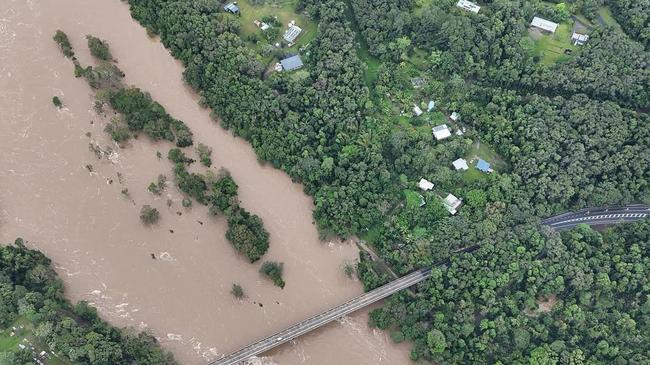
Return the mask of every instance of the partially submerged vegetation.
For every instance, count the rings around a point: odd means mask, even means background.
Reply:
[[[158,222],[160,218],[160,214],[158,210],[154,208],[149,205],[143,205],[140,212],[140,218],[142,222],[146,225],[150,225],[154,224]]]
[[[113,58],[109,50],[109,46],[107,42],[91,35],[86,35],[88,46],[92,56],[104,61],[109,61]]]
[[[50,365],[98,365],[102,364],[121,365],[139,364],[144,365],[178,365],[172,355],[161,349],[156,339],[146,332],[138,333],[131,329],[118,329],[108,324],[99,317],[96,310],[83,301],[74,305],[65,300],[62,284],[51,266],[51,261],[38,251],[27,249],[21,239],[16,239],[14,245],[0,245],[0,326],[4,331],[0,332],[0,363],[8,365],[34,364],[34,357]]]
[[[262,265],[259,272],[266,276],[272,280],[274,284],[282,289],[285,287],[285,283],[282,277],[283,269],[283,263],[280,263],[271,261],[265,261]]]
[[[55,107],[59,108],[63,107],[63,103],[59,97],[57,96],[55,96],[52,98],[52,102]]]
[[[208,172],[204,175],[188,172],[184,164],[192,162],[179,150],[171,150],[168,157],[175,163],[174,171],[177,187],[203,205],[208,205],[212,214],[226,214],[228,221],[228,229],[225,237],[232,243],[234,248],[246,256],[251,263],[260,259],[267,252],[269,245],[269,235],[263,226],[262,220],[256,215],[250,213],[239,205],[237,197],[237,185],[226,170],[220,171],[219,175],[214,176]]]
[[[102,62],[96,67],[83,67],[74,59],[76,75],[85,77],[91,87],[96,90],[97,101],[94,109],[104,112],[103,104],[107,103],[116,114],[106,126],[105,130],[117,142],[125,142],[141,131],[155,141],[164,140],[175,143],[178,148],[171,148],[167,156],[174,164],[173,170],[176,184],[181,191],[204,205],[208,205],[212,215],[225,214],[228,219],[228,229],[226,236],[236,249],[247,257],[250,262],[258,261],[266,252],[269,246],[269,234],[264,228],[261,218],[240,207],[237,197],[237,185],[227,171],[223,170],[216,177],[210,170],[204,175],[187,172],[186,165],[193,163],[194,159],[187,157],[181,148],[193,145],[193,134],[185,124],[169,115],[162,106],[138,88],[124,86],[122,82],[124,75],[120,69],[114,64],[106,42],[89,35],[88,44],[92,54]],[[146,225],[156,224],[160,218],[159,210],[145,204],[140,211],[140,219]],[[212,165],[211,150],[208,146],[199,143],[195,149],[202,164],[208,167]],[[161,195],[166,186],[167,178],[162,174],[148,186],[148,191],[155,195]],[[54,36],[64,51],[73,49],[62,32]],[[191,200],[184,198],[181,204],[187,208],[191,207]],[[128,193],[128,188],[121,192],[129,200],[133,201]],[[168,199],[168,206],[174,203]]]

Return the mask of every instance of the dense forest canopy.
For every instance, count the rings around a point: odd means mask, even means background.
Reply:
[[[128,329],[121,330],[111,326],[99,318],[96,310],[83,301],[73,306],[65,300],[61,282],[52,268],[50,260],[38,251],[27,249],[22,239],[17,239],[14,244],[0,246],[0,328],[11,328],[15,321],[21,318],[27,319],[34,328],[32,334],[36,342],[44,345],[44,349],[71,364],[98,365],[177,365],[172,355],[162,350],[153,336],[146,333],[137,333]],[[31,350],[26,348],[15,352],[0,352],[0,363],[10,365],[30,365],[35,364]]]

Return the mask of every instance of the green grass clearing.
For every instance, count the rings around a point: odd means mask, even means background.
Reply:
[[[414,191],[408,190],[404,190],[404,192],[406,203],[406,207],[411,209],[420,207],[423,198],[420,194]]]
[[[554,34],[544,34],[535,29],[529,30],[529,37],[533,42],[533,47],[532,49],[533,55],[539,57],[541,63],[547,65],[558,62],[565,62],[575,55],[579,48],[571,43],[572,25],[568,23],[561,23]],[[563,52],[567,49],[572,50],[573,54],[572,56],[567,55]]]
[[[473,145],[471,150],[465,158],[470,166],[475,166],[477,158],[481,158],[491,164],[491,167],[496,171],[507,171],[509,167],[508,163],[492,148],[488,145],[477,140]]]
[[[295,44],[290,49],[296,50],[312,41],[315,37],[317,32],[317,23],[311,20],[304,14],[299,14],[295,12],[297,0],[271,0],[262,5],[254,5],[248,0],[240,0],[237,4],[240,9],[241,30],[244,40],[246,35],[257,34],[259,38],[258,46],[267,42],[263,35],[263,31],[254,24],[255,20],[261,21],[263,17],[268,16],[276,17],[280,24],[278,35],[269,43],[273,44],[281,41],[284,33],[287,29],[290,22],[295,19],[297,27],[302,28],[302,32],[298,37]]]
[[[609,8],[605,6],[599,8],[598,12],[599,22],[599,24],[601,19],[608,27],[613,27],[619,31],[622,31],[622,28],[614,18]]]
[[[23,340],[27,339],[35,348],[37,354],[44,350],[49,353],[49,349],[43,344],[36,340],[33,335],[34,326],[30,321],[23,317],[19,317],[12,325],[8,326],[8,328],[0,330],[0,352],[15,352],[19,350],[19,344],[27,345],[28,343]],[[71,365],[71,363],[50,354],[52,356],[43,362],[47,365]],[[11,337],[12,327],[16,327],[15,335]],[[23,325],[23,329],[19,327]]]

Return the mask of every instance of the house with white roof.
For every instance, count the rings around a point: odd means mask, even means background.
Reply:
[[[455,122],[459,120],[460,118],[460,114],[456,112],[453,112],[450,116],[449,118],[453,121]]]
[[[583,45],[586,43],[589,38],[589,36],[585,34],[581,34],[579,33],[573,32],[571,39],[572,43],[577,46],[578,45],[582,46]]]
[[[290,44],[293,44],[296,39],[298,36],[302,31],[302,29],[294,24],[293,20],[292,22],[289,26],[288,30],[285,32],[283,36],[284,40]]]
[[[446,198],[444,199],[443,200],[443,204],[450,214],[454,215],[456,214],[458,209],[462,204],[462,200],[458,198],[452,194],[448,194]]]
[[[452,162],[452,164],[456,170],[461,170],[465,171],[469,168],[466,160],[462,158],[460,158]]]
[[[434,137],[437,139],[435,140],[440,140],[445,139],[451,136],[451,131],[447,125],[446,124],[442,124],[442,125],[437,126],[432,129]]]
[[[553,33],[555,32],[558,26],[558,24],[539,17],[534,17],[534,18],[531,23],[531,26],[539,29],[546,32]]]
[[[413,112],[415,116],[419,116],[423,114],[423,112],[419,106],[415,105],[414,104],[413,111]]]
[[[433,183],[423,178],[419,181],[418,186],[418,187],[424,191],[428,191],[432,189],[433,189],[434,185]]]
[[[459,0],[456,5],[458,7],[463,9],[474,13],[478,13],[479,12],[481,7],[475,3],[472,2],[467,0]]]

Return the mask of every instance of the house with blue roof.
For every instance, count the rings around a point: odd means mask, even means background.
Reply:
[[[234,14],[239,14],[240,10],[238,6],[237,6],[235,2],[233,2],[225,5],[224,8],[225,11]]]
[[[477,162],[476,167],[477,169],[483,172],[489,173],[493,172],[493,170],[488,162],[480,158],[479,158]]]
[[[299,69],[304,66],[303,65],[301,58],[297,55],[294,56],[290,57],[284,59],[280,61],[281,67],[282,65],[282,70],[287,71],[296,70],[294,69]]]

